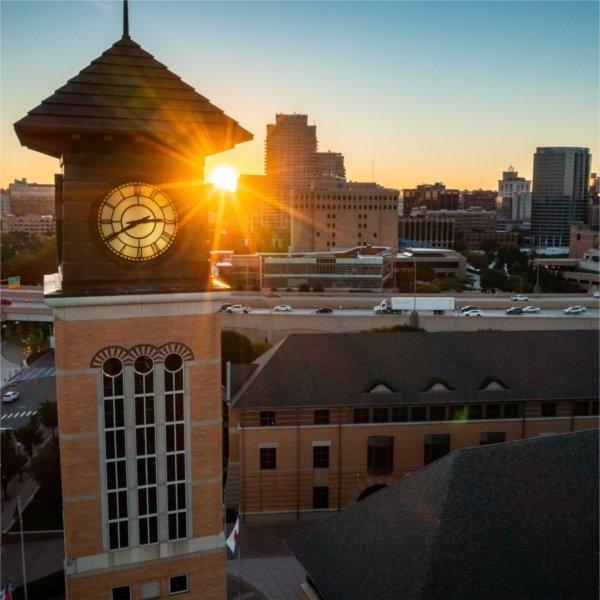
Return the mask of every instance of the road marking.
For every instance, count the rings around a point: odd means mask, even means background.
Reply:
[[[1,416],[0,419],[1,420],[3,420],[9,416],[10,415],[5,414]]]

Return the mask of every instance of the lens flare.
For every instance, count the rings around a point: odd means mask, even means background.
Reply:
[[[210,177],[210,182],[217,188],[229,191],[234,191],[237,189],[238,175],[236,171],[233,167],[226,165],[221,165],[214,168]]]

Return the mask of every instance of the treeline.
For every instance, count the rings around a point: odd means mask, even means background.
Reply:
[[[56,241],[56,236],[36,235],[20,232],[2,233],[0,237],[1,265],[2,277],[20,276],[22,285],[42,285],[44,275],[56,272],[58,267],[58,261]]]

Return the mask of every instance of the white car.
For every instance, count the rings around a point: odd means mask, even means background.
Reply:
[[[242,313],[246,314],[250,312],[252,310],[251,307],[244,306],[240,304],[235,304],[225,309],[229,313]]]
[[[278,305],[273,308],[274,313],[275,312],[292,312],[293,308],[289,305],[285,304],[283,305]]]
[[[477,309],[471,309],[473,310],[469,310],[462,312],[462,316],[469,317],[482,317],[483,315],[482,311]]]
[[[600,298],[600,291],[598,290],[597,290],[593,292],[593,297],[596,298]]]
[[[567,308],[562,311],[566,314],[581,314],[585,312],[586,312],[586,308],[582,306],[578,305],[574,305]]]
[[[529,301],[530,299],[529,297],[519,294],[518,295],[512,296],[511,299],[513,301]]]
[[[20,395],[18,392],[14,391],[8,391],[3,395],[2,400],[4,402],[8,403],[13,402],[19,399]]]
[[[522,310],[523,313],[538,313],[540,312],[540,308],[535,306],[526,306],[528,307],[524,307]]]

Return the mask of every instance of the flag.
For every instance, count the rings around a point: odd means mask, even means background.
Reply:
[[[13,596],[12,595],[13,590],[11,582],[10,583],[10,579],[5,589],[3,589],[0,593],[0,600],[12,600]]]
[[[226,544],[233,554],[235,553],[236,545],[239,539],[240,525],[239,517],[238,517],[235,524],[233,529],[227,539]]]

